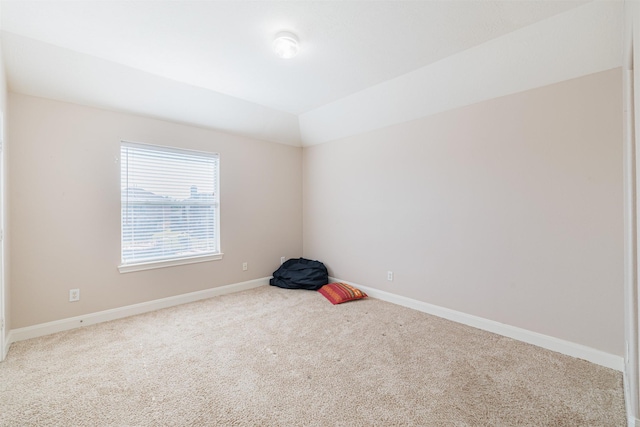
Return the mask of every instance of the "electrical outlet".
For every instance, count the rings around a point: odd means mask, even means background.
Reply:
[[[393,281],[393,273],[392,271],[388,271],[387,274],[387,280],[389,281]]]
[[[286,259],[283,255],[280,259],[281,265],[286,261]]]
[[[248,269],[248,263],[246,262],[245,261],[242,265],[242,269],[243,271],[247,271]]]
[[[73,289],[69,290],[69,301],[72,302],[79,301],[80,299],[80,293],[79,289]]]

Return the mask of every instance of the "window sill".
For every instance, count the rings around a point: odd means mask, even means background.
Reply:
[[[223,259],[223,253],[219,253],[217,254],[185,258],[157,261],[140,263],[119,265],[118,268],[120,273],[124,273],[168,267],[182,265],[205,262]]]

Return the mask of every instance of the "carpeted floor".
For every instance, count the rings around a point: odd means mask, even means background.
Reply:
[[[371,298],[334,306],[314,291],[286,290],[269,286],[13,344],[6,361],[0,364],[0,426],[572,426],[626,426],[621,373],[543,349]]]

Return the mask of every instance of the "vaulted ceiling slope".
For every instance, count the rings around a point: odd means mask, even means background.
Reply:
[[[31,95],[145,115],[212,128],[291,145],[317,144],[487,99],[620,66],[623,3],[619,1],[365,1],[68,1],[1,0],[0,4],[3,54],[10,90]],[[277,59],[270,50],[273,36],[283,29],[296,33],[301,41],[301,53],[292,60]]]

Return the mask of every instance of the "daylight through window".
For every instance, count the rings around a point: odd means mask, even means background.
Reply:
[[[219,163],[219,154],[186,150],[135,143],[121,142],[121,206],[122,270],[126,266],[139,264],[165,266],[164,261],[182,260],[189,262],[220,258],[219,237],[219,193],[218,189]],[[183,263],[174,261],[168,265]]]

